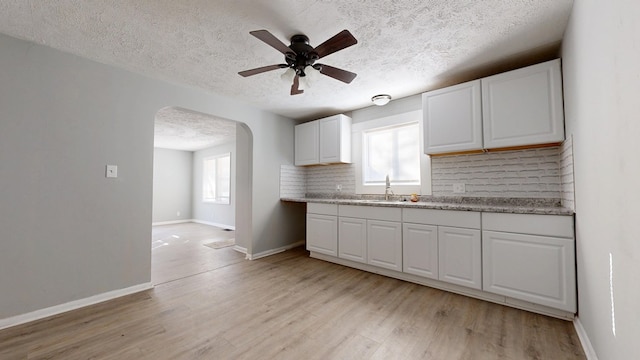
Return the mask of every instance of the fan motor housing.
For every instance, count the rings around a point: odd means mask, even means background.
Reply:
[[[309,38],[301,34],[291,36],[291,44],[289,47],[293,52],[285,54],[285,60],[289,67],[293,68],[299,76],[305,76],[304,69],[308,66],[312,66],[319,56],[309,44]]]

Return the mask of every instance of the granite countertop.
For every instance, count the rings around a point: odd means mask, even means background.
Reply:
[[[385,201],[383,196],[370,196],[345,195],[337,196],[333,194],[306,194],[306,197],[283,197],[280,201],[296,202],[370,206],[433,209],[446,210],[471,211],[503,213],[555,215],[574,215],[574,210],[561,206],[559,199],[535,198],[500,198],[478,197],[447,197],[421,196],[418,202],[404,201],[409,196],[393,196],[389,201]]]

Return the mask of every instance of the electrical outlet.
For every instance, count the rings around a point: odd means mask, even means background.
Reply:
[[[453,193],[465,193],[465,184],[463,183],[457,183],[453,184]]]
[[[335,188],[336,192],[341,192],[342,188],[341,184],[336,184]]]

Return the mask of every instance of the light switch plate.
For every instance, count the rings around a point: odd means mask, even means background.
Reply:
[[[106,177],[109,178],[117,178],[117,165],[106,165]]]

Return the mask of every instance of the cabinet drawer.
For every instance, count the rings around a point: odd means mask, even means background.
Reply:
[[[400,208],[366,206],[344,205],[339,205],[338,210],[339,216],[349,217],[370,219],[374,220],[397,221],[397,222],[401,221],[402,213]]]
[[[417,209],[410,209],[404,208],[402,212],[402,218],[403,222],[430,225],[439,225],[466,228],[480,229],[481,222],[480,213],[478,212],[465,211],[445,210]]]
[[[574,233],[573,216],[546,215],[526,214],[485,213],[482,213],[482,229],[487,230],[536,235],[570,238],[574,238]]]
[[[326,215],[332,215],[337,216],[338,212],[338,205],[336,204],[309,203],[308,203],[307,206],[307,213],[321,214]]]

